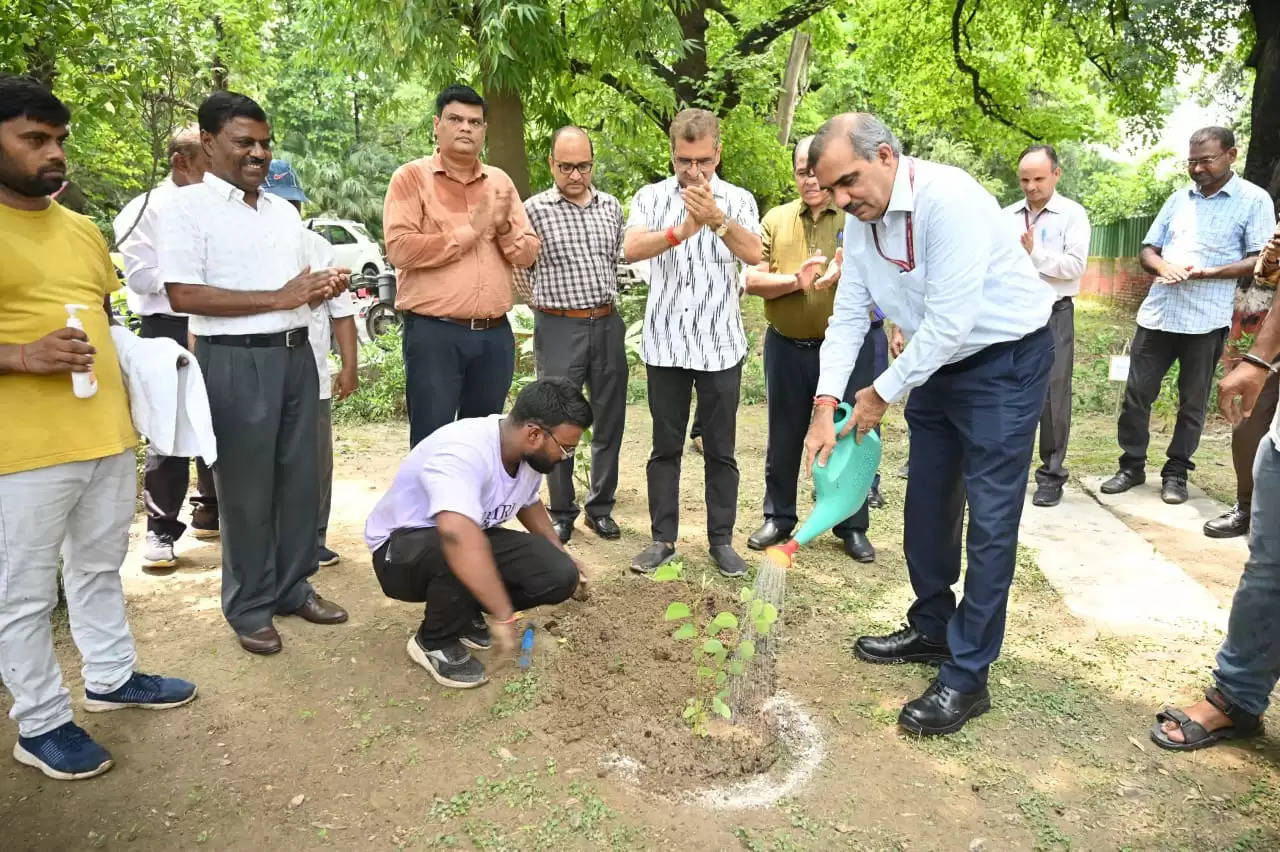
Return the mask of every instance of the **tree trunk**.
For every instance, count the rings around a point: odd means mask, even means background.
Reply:
[[[1280,11],[1271,0],[1251,0],[1250,7],[1254,18],[1257,40],[1247,63],[1256,70],[1251,105],[1252,127],[1244,173],[1245,178],[1267,189],[1274,199],[1280,199]]]
[[[789,141],[795,110],[799,95],[800,79],[807,60],[810,38],[807,33],[795,33],[783,77],[782,88],[778,103],[775,122],[778,127],[777,139],[780,144],[786,145]]]
[[[530,195],[530,175],[524,137],[525,121],[522,99],[518,91],[485,85],[485,97],[488,107],[487,162],[504,170],[511,178],[522,200]]]

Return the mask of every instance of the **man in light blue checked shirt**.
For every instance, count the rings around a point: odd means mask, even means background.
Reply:
[[[1232,170],[1237,154],[1233,132],[1225,127],[1205,127],[1192,134],[1187,167],[1194,186],[1177,190],[1165,203],[1143,241],[1140,262],[1156,278],[1138,313],[1123,409],[1118,422],[1118,441],[1122,450],[1118,472],[1101,486],[1104,493],[1117,494],[1144,482],[1151,407],[1174,360],[1179,363],[1179,409],[1162,474],[1162,500],[1174,505],[1188,500],[1187,479],[1203,428],[1210,388],[1231,320],[1237,278],[1252,275],[1256,257],[1271,235],[1276,219],[1272,200],[1265,190],[1237,176]]]

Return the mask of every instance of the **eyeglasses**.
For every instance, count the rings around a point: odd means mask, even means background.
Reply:
[[[552,433],[552,432],[544,427],[539,427],[541,431],[547,435],[560,450],[562,455],[562,461],[570,459],[574,457],[576,450],[576,446],[567,447],[558,441]]]
[[[673,161],[679,170],[686,171],[695,166],[700,170],[704,170],[712,167],[715,163],[715,157],[693,159],[678,157],[674,157]]]
[[[1188,168],[1195,168],[1199,166],[1206,166],[1226,155],[1226,150],[1216,155],[1209,157],[1205,157],[1190,159],[1186,161]]]
[[[569,163],[556,161],[557,168],[562,175],[570,175],[575,171],[584,176],[590,174],[593,169],[593,162]]]
[[[452,113],[444,116],[444,121],[452,127],[461,127],[464,123],[473,129],[480,129],[485,125],[485,121],[481,118],[467,118],[456,113]]]

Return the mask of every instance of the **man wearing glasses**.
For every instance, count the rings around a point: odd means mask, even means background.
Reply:
[[[446,88],[437,98],[433,124],[438,147],[435,154],[400,166],[390,181],[383,210],[387,257],[399,274],[396,308],[404,313],[403,348],[411,447],[456,418],[478,417],[502,411],[514,372],[514,339],[505,314],[512,308],[512,268],[532,265],[540,247],[508,174],[479,160],[484,145],[487,110],[486,102],[470,87],[456,85]]]
[[[1165,503],[1178,504],[1188,500],[1187,481],[1203,427],[1210,389],[1232,317],[1237,278],[1253,275],[1256,256],[1267,243],[1276,222],[1273,202],[1265,190],[1236,176],[1231,167],[1237,154],[1233,132],[1225,127],[1205,127],[1192,134],[1187,168],[1194,185],[1177,191],[1164,204],[1144,239],[1139,262],[1156,278],[1139,311],[1132,345],[1124,404],[1118,423],[1118,442],[1122,450],[1118,472],[1100,487],[1105,494],[1121,493],[1144,482],[1151,407],[1174,360],[1179,363],[1179,403],[1177,419],[1162,473],[1161,496]]]
[[[521,391],[508,415],[462,420],[442,427],[408,453],[386,494],[379,500],[366,522],[365,540],[373,554],[373,567],[385,594],[393,599],[426,604],[423,621],[406,646],[409,656],[444,687],[475,688],[488,680],[484,665],[470,653],[496,646],[499,653],[510,654],[516,645],[516,612],[565,600],[585,581],[580,564],[566,552],[539,497],[543,477],[567,460],[593,418],[590,407],[576,386],[563,377],[535,380]],[[503,526],[513,519],[526,529],[525,533]],[[485,622],[483,611],[490,613],[493,630]]]
[[[678,534],[680,469],[692,391],[697,388],[697,414],[703,430],[707,530],[711,556],[723,576],[742,577],[747,566],[731,545],[740,479],[734,451],[742,362],[748,348],[739,309],[738,263],[754,266],[762,260],[757,205],[750,193],[717,177],[721,151],[718,119],[706,109],[686,109],[677,114],[669,130],[674,177],[641,188],[633,199],[624,240],[624,255],[629,262],[652,258],[641,353],[647,369],[649,407],[653,424],[652,450],[646,471],[653,543],[633,559],[632,570],[650,574],[675,555]]]
[[[868,312],[875,303],[910,339],[898,358],[869,385],[858,390],[846,433],[856,426],[858,440],[878,425],[889,404],[910,396],[904,412],[911,434],[903,548],[916,600],[907,613],[908,627],[889,635],[859,637],[854,654],[871,663],[923,662],[941,665],[936,681],[901,711],[898,724],[914,734],[950,734],[990,707],[987,673],[1000,651],[1035,430],[1045,399],[1054,352],[1048,323],[1054,295],[1010,230],[995,198],[968,174],[956,168],[903,156],[896,136],[872,114],[852,112],[829,120],[810,145],[810,163],[821,187],[832,192],[834,203],[847,213],[841,275],[833,313],[820,354],[821,369],[806,450],[825,465],[836,442],[833,411],[845,391],[870,324]],[[967,565],[963,599],[958,605],[952,587],[960,578],[962,532],[968,503]]]
[[[617,540],[622,533],[612,516],[618,479],[618,461],[625,420],[628,375],[624,324],[617,310],[617,262],[622,246],[622,210],[617,198],[592,186],[593,146],[589,136],[580,128],[568,126],[553,133],[549,165],[555,185],[525,201],[525,211],[541,243],[539,258],[525,274],[535,312],[534,350],[538,376],[565,376],[578,388],[587,387],[594,420],[591,445],[590,489],[584,504],[588,527],[604,539]],[[560,541],[569,542],[580,509],[576,501],[571,455],[548,475],[551,518]]]

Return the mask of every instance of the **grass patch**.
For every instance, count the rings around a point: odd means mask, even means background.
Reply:
[[[529,709],[537,698],[541,685],[536,672],[530,671],[504,684],[499,698],[491,708],[490,713],[494,718],[505,719],[516,713]]]

